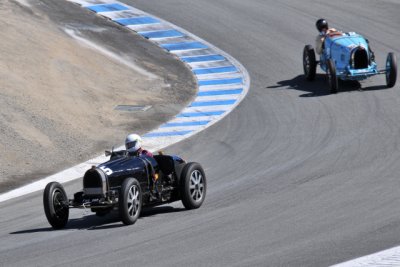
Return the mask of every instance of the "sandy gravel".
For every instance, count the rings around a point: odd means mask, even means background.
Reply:
[[[134,131],[143,133],[163,122],[179,110],[193,95],[195,87],[191,75],[179,62],[135,35],[100,19],[67,2],[54,4],[49,1],[23,1],[1,0],[0,5],[0,99],[0,193],[4,191],[63,169],[90,158],[112,145],[120,145],[128,132]],[[76,33],[128,62],[132,63],[131,67],[117,60],[83,44],[66,34],[65,29],[71,29]],[[150,105],[155,107],[146,112],[134,113],[115,111],[114,107],[119,104]],[[125,39],[129,40],[129,50],[126,55],[119,54],[118,42]],[[65,7],[80,18],[80,24],[75,25],[71,16],[61,16]],[[107,34],[119,34],[118,38],[111,41]],[[145,75],[148,71],[156,75]]]

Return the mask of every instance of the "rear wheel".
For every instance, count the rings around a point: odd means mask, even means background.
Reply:
[[[142,206],[142,193],[140,185],[138,181],[134,178],[128,178],[122,183],[121,190],[119,198],[119,211],[121,219],[124,224],[129,225],[134,224],[137,220],[141,212]]]
[[[332,59],[329,59],[327,62],[327,74],[328,84],[330,88],[330,93],[335,94],[333,93],[337,93],[338,87],[338,79],[336,74],[336,70],[335,63]]]
[[[386,62],[386,79],[387,87],[390,88],[394,86],[396,82],[397,76],[397,60],[395,54],[391,52],[391,53],[388,54]]]
[[[183,205],[187,209],[195,209],[200,207],[204,201],[206,194],[206,177],[203,169],[200,164],[192,162],[186,165],[182,172],[181,177],[181,184],[180,191]]]
[[[306,78],[308,81],[312,81],[315,79],[316,73],[316,68],[317,66],[315,54],[313,47],[311,45],[307,45],[304,47],[303,54],[303,64],[304,74]]]
[[[56,182],[52,182],[46,185],[43,196],[43,202],[45,214],[50,225],[55,229],[60,229],[64,228],[67,223],[69,215],[69,205],[67,196],[64,189],[62,185]]]

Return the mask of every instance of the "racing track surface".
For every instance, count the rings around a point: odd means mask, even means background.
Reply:
[[[73,211],[68,229],[60,231],[51,231],[43,213],[41,193],[32,194],[27,198],[1,203],[0,265],[81,265],[170,266],[325,266],[400,245],[400,196],[399,192],[400,154],[400,88],[384,89],[384,76],[374,77],[362,83],[363,91],[359,91],[356,84],[348,83],[341,84],[342,91],[336,95],[326,95],[327,89],[323,76],[319,76],[315,83],[305,83],[302,78],[301,56],[304,45],[313,42],[316,31],[314,25],[316,18],[326,17],[334,27],[347,31],[357,31],[368,37],[381,67],[388,51],[394,51],[400,58],[400,41],[398,37],[400,5],[392,1],[319,1],[215,0],[136,0],[128,3],[178,25],[209,41],[238,59],[249,71],[252,83],[248,96],[228,117],[194,137],[167,150],[202,163],[208,175],[208,194],[203,207],[194,211],[184,211],[180,203],[147,211],[134,226],[124,227],[112,216],[98,219],[91,215],[81,219],[82,211]],[[79,181],[67,186],[66,190],[70,195],[81,186]]]

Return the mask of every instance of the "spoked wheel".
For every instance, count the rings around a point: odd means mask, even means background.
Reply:
[[[338,87],[338,79],[336,74],[336,70],[335,63],[332,59],[329,59],[327,63],[327,74],[328,82],[330,89],[330,93],[335,94],[333,93],[337,93]]]
[[[46,187],[44,191],[43,200],[44,208],[47,219],[50,224],[55,229],[59,229],[64,228],[67,223],[69,216],[69,205],[67,196],[64,189],[60,183],[54,182],[50,182]]]
[[[181,192],[182,202],[186,209],[194,209],[199,208],[202,204],[205,198],[206,194],[206,177],[204,171],[201,166],[197,163],[188,163],[185,167],[182,173],[181,178]]]
[[[391,52],[391,53],[388,54],[386,62],[386,79],[387,87],[390,88],[394,86],[396,82],[397,76],[397,60],[395,54]]]
[[[316,73],[316,68],[317,66],[315,54],[313,47],[311,45],[307,45],[304,47],[303,54],[303,66],[305,78],[309,81],[313,81],[315,79]]]
[[[121,219],[124,224],[129,225],[134,224],[137,220],[141,212],[142,204],[142,194],[139,182],[133,178],[127,178],[123,183],[121,187],[121,193],[119,201],[119,211]]]

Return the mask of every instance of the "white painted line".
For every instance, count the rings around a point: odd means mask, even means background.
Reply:
[[[217,119],[220,115],[216,115],[212,116],[205,116],[187,117],[179,117],[174,119],[168,122],[191,122],[198,121],[213,120]]]
[[[179,57],[188,57],[193,56],[191,57],[200,56],[214,55],[217,52],[213,49],[207,48],[205,49],[201,49],[194,51],[176,51],[174,54]]]
[[[242,84],[230,84],[228,85],[207,86],[203,86],[199,87],[199,92],[217,91],[228,90],[238,89],[242,89],[243,88]]]
[[[235,99],[235,100],[239,98],[240,96],[240,94],[230,94],[228,95],[220,95],[202,96],[197,96],[194,101],[204,101],[221,100],[226,100]]]
[[[163,40],[161,39],[152,39],[150,40],[160,45],[163,44],[173,44],[177,43],[192,42],[196,42],[196,40],[188,36],[185,36],[181,37],[174,37]]]
[[[139,33],[144,32],[160,31],[165,30],[170,30],[174,29],[169,25],[165,24],[150,24],[146,25],[143,25],[142,29],[141,27]]]
[[[147,31],[150,27],[154,28],[156,27],[160,29],[170,29],[172,28],[168,25],[161,23],[154,23],[152,24],[145,24],[131,25],[127,25],[126,27],[136,32]]]
[[[115,2],[112,0],[67,0],[67,1],[79,4],[84,7],[87,6],[95,5],[100,4],[104,4],[111,3]]]
[[[201,62],[185,63],[187,64],[193,69],[203,69],[219,67],[232,66],[232,65],[233,64],[226,60],[219,60],[215,61],[209,61]]]
[[[166,127],[158,128],[158,129],[151,132],[151,133],[168,132],[185,131],[187,130],[196,131],[203,129],[206,126],[202,125],[195,125],[191,126],[180,126]]]
[[[396,266],[396,267],[400,266],[400,246],[392,248],[386,250],[365,256],[334,265],[331,267],[381,267]]]
[[[201,74],[195,74],[196,78],[199,80],[209,80],[216,79],[237,78],[241,76],[241,73],[237,71],[227,71],[229,72],[219,73]]]
[[[232,107],[232,105],[222,105],[218,106],[210,106],[192,107],[187,107],[184,109],[183,109],[181,113],[185,113],[202,112],[219,111],[219,110],[223,111],[227,111],[231,109]]]
[[[121,11],[103,12],[99,12],[98,14],[113,20],[113,19],[130,18],[143,16],[143,13],[135,10],[123,10],[125,11]]]
[[[170,53],[177,55],[183,52],[190,53],[192,53],[198,51],[204,50],[204,48],[197,48],[195,49],[179,50],[170,51]]]

